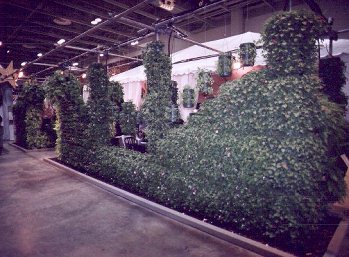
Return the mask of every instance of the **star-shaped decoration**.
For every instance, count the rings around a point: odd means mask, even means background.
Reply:
[[[8,65],[6,69],[0,67],[0,71],[1,77],[0,83],[8,82],[10,83],[12,87],[16,87],[16,82],[18,78],[18,71],[17,69],[13,69],[13,61],[11,61],[9,65]]]

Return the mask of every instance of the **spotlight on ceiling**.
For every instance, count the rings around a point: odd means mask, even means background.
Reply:
[[[1,42],[0,40],[0,46],[4,45],[3,44],[2,40]]]
[[[5,53],[9,54],[10,52],[10,50],[6,50],[8,51]]]
[[[174,8],[175,4],[175,0],[159,0],[159,6],[164,9],[170,11],[172,11]]]
[[[65,41],[65,39],[61,39],[57,41],[58,46],[59,45],[62,45]]]
[[[54,17],[53,22],[59,25],[67,26],[72,24],[72,21],[68,19],[60,17],[56,17],[58,18],[55,18]]]
[[[85,79],[87,75],[85,74],[87,73],[84,73],[80,76],[84,79]]]
[[[139,44],[139,43],[137,40],[130,43],[132,44],[130,45],[134,46]]]
[[[80,64],[78,62],[74,62],[73,64],[72,62],[72,66],[78,66]]]
[[[42,57],[44,55],[42,53],[38,53],[37,55],[38,57]]]
[[[21,66],[25,66],[27,63],[28,62],[23,62],[22,61]]]
[[[100,53],[99,56],[102,57],[104,56],[104,53]]]
[[[92,21],[91,22],[92,25],[96,25],[102,21],[102,19],[101,18],[97,18]]]

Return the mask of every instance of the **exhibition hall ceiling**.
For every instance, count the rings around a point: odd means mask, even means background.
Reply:
[[[269,12],[280,6],[285,1],[267,0],[195,0],[191,1],[185,0],[85,0],[47,0],[6,0],[0,2],[0,63],[4,68],[13,60],[15,68],[22,68],[27,76],[46,77],[61,65],[70,65],[75,70],[83,72],[87,65],[99,59],[103,62],[107,62],[110,66],[133,65],[141,62],[141,51],[145,44],[141,44],[157,33],[189,38],[194,34],[220,26],[224,25],[234,9],[241,8],[260,8],[269,9]],[[134,52],[140,54],[135,56]]]

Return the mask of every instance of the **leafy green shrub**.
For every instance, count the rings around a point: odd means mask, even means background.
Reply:
[[[345,63],[338,57],[332,57],[330,58],[320,59],[319,68],[319,76],[324,84],[324,88],[322,90],[325,94],[329,96],[329,100],[330,100],[341,105],[344,110],[348,103],[347,98],[342,90],[342,89],[346,82],[345,72],[346,68]]]
[[[137,117],[137,113],[135,107],[135,105],[131,102],[124,102],[122,105],[122,109],[120,113],[120,122],[122,133],[126,135],[134,135],[136,131],[137,121],[136,122]]]
[[[171,88],[171,71],[172,67],[170,58],[162,51],[164,46],[161,42],[157,41],[149,44],[143,54],[143,61],[147,78],[148,93],[141,110],[147,127],[145,131],[149,141],[148,150],[152,151],[153,147],[152,146],[155,141],[165,136],[170,127],[171,101],[171,97],[172,93]]]
[[[182,103],[184,108],[193,108],[195,103],[195,90],[191,88],[190,87],[189,85],[185,85],[183,89],[182,96]]]
[[[165,172],[163,168],[155,163],[154,156],[142,154],[138,152],[121,148],[109,147],[103,147],[96,152],[97,157],[94,166],[94,171],[98,173],[101,176],[109,179],[109,181],[116,185],[141,195],[146,196],[152,199],[158,194],[166,194],[159,189],[163,180]]]
[[[242,66],[253,66],[254,64],[257,53],[256,52],[256,47],[254,43],[244,43],[239,45],[239,55]]]
[[[251,73],[240,80],[226,83],[222,88],[218,98],[203,104],[198,114],[190,118],[187,126],[170,132],[166,138],[158,141],[156,151],[162,164],[170,171],[162,187],[167,193],[167,204],[207,219],[226,224],[246,233],[257,233],[279,242],[298,242],[312,233],[325,214],[328,204],[338,200],[344,195],[345,187],[342,171],[338,169],[329,154],[331,146],[328,141],[339,139],[343,134],[332,124],[335,118],[339,118],[338,113],[323,110],[325,100],[319,96],[321,84],[318,78],[311,75],[315,63],[304,62],[297,58],[306,54],[311,58],[315,55],[314,40],[319,34],[317,20],[312,16],[293,12],[276,16],[266,26],[264,38],[268,40],[274,36],[282,38],[271,50],[268,42],[265,43],[270,70]],[[298,52],[295,60],[277,62],[279,55],[290,41],[292,51]],[[291,26],[288,41],[281,35],[277,34],[277,28],[289,28],[288,22],[299,19],[298,30]],[[294,49],[294,39],[302,38],[297,33],[306,34],[300,50]],[[282,66],[287,70],[279,72]]]
[[[47,97],[49,98],[56,107],[56,114],[57,118],[56,129],[57,133],[56,150],[58,154],[58,157],[61,161],[77,168],[84,169],[89,165],[90,161],[88,157],[87,150],[89,147],[86,143],[86,124],[88,123],[87,110],[83,103],[82,97],[80,91],[80,85],[76,78],[70,74],[66,76],[57,71],[47,81],[44,86]]]
[[[96,147],[108,144],[110,140],[111,136],[112,112],[112,107],[109,94],[110,83],[107,74],[105,67],[99,63],[95,63],[90,65],[87,75],[89,82],[90,92],[90,96],[89,100],[87,104],[88,114],[88,118],[89,120],[86,133],[91,150]]]
[[[198,72],[196,81],[196,85],[199,90],[199,92],[205,95],[209,95],[213,93],[213,87],[212,89],[213,81],[213,80],[210,72],[204,69],[199,69]]]
[[[120,83],[116,81],[111,81],[109,85],[109,95],[112,106],[112,115],[114,126],[113,126],[115,130],[115,135],[121,135],[120,117],[119,116],[121,108],[121,106],[124,101],[123,96],[124,98],[124,94],[123,89]]]
[[[273,70],[276,76],[298,75],[314,73],[315,68],[315,62],[317,58],[317,50],[316,40],[325,33],[325,21],[319,16],[302,11],[294,12],[286,12],[273,16],[265,25],[262,35],[264,54],[269,69]]]
[[[35,148],[41,148],[54,147],[56,135],[52,128],[43,128],[43,119],[42,117],[44,101],[44,89],[33,81],[29,82],[31,83],[26,83],[19,89],[18,96],[16,103],[13,108],[15,126],[16,140],[17,144],[30,149]]]
[[[42,130],[42,109],[34,108],[35,107],[30,107],[26,112],[25,118],[26,132],[26,146],[30,149],[36,148],[40,148],[53,147],[52,142],[50,142],[49,138]]]

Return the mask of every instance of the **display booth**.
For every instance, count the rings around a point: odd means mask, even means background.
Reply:
[[[195,45],[189,47],[172,54],[171,59],[173,64],[172,71],[172,80],[176,81],[179,94],[179,108],[182,120],[186,121],[190,113],[194,111],[195,107],[190,109],[183,108],[180,101],[182,91],[184,86],[188,85],[192,88],[196,88],[196,78],[199,67],[215,73],[218,59],[217,52]],[[131,101],[135,104],[137,109],[140,109],[144,99],[142,97],[142,90],[146,85],[146,76],[143,65],[137,67],[111,77],[110,80],[120,82],[124,89],[124,101]],[[205,45],[223,52],[233,51],[233,55],[238,61],[238,55],[237,51],[240,44],[250,42],[257,42],[261,36],[259,33],[247,32],[242,34],[203,43]],[[222,79],[219,76],[213,75],[216,85],[222,83],[227,80],[231,80],[238,79],[249,71],[261,69],[265,67],[265,61],[262,54],[262,49],[257,49],[257,54],[254,67],[242,67],[236,66],[233,62],[233,71],[231,77]],[[346,76],[348,79],[344,89],[345,94],[349,97],[349,40],[344,39],[340,39],[333,42],[333,55],[338,56],[346,63]],[[329,40],[324,40],[320,46],[320,55],[323,59],[328,56]],[[218,88],[214,84],[214,94],[217,94]],[[196,102],[200,101],[198,94],[196,94]],[[346,118],[349,122],[349,113],[347,110]],[[212,55],[216,55],[213,57],[208,57]]]

